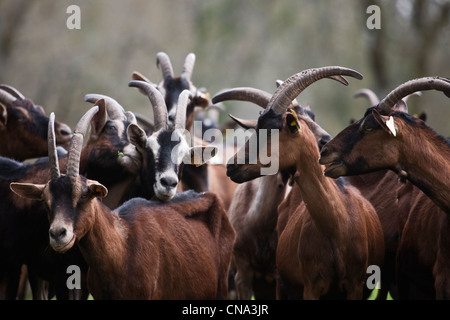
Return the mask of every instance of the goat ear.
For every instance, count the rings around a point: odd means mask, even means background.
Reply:
[[[372,113],[375,119],[380,125],[384,130],[396,137],[398,128],[396,124],[395,125],[394,117],[390,116],[384,116],[380,114],[377,110],[373,109]]]
[[[238,118],[230,114],[229,115],[229,116],[232,120],[245,129],[248,129],[255,128],[257,124],[257,120],[247,120]]]
[[[16,183],[12,182],[10,185],[10,189],[15,193],[21,197],[33,200],[42,200],[42,194],[45,187],[45,184],[41,184],[21,183]]]
[[[108,193],[108,191],[106,187],[98,182],[93,180],[89,180],[88,178],[87,183],[90,194],[94,197],[105,198]]]
[[[408,111],[407,105],[406,102],[407,101],[401,100],[397,102],[393,108],[394,111],[398,111],[407,113]]]
[[[205,88],[201,88],[199,89],[198,89],[195,95],[194,97],[193,95],[192,101],[195,106],[199,106],[204,109],[212,105],[209,92],[203,89]]]
[[[285,121],[286,123],[286,127],[290,132],[295,133],[299,132],[300,130],[300,124],[296,115],[296,114],[293,113],[293,111],[288,111]]]
[[[105,101],[103,98],[98,100],[95,104],[99,108],[98,112],[94,115],[91,121],[91,129],[90,138],[96,139],[98,137],[107,121],[107,113]]]
[[[0,129],[4,129],[6,127],[7,121],[7,110],[6,106],[4,106],[1,102],[0,105]]]
[[[196,166],[200,166],[202,165],[212,158],[217,154],[218,148],[213,146],[196,146],[190,148],[190,152],[184,160],[184,163],[189,164],[193,164]]]
[[[133,123],[129,125],[127,129],[127,133],[128,139],[132,144],[141,149],[144,149],[146,144],[147,136],[144,130],[137,125]]]

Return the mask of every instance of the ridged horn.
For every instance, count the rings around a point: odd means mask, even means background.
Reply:
[[[175,121],[174,126],[175,129],[185,129],[186,123],[186,113],[187,107],[189,100],[192,96],[192,93],[188,90],[183,90],[179,96],[177,106]]]
[[[160,51],[157,55],[157,59],[156,64],[157,62],[157,67],[160,67],[162,72],[163,78],[165,80],[170,77],[173,78],[174,76],[172,65],[169,56],[165,53]]]
[[[60,176],[59,162],[58,159],[56,146],[56,142],[54,126],[55,116],[54,112],[52,112],[49,117],[48,132],[48,152],[50,168],[51,176],[52,179]]]
[[[160,92],[152,85],[148,83],[143,81],[134,80],[127,83],[131,87],[135,87],[145,91],[151,103],[153,108],[155,132],[161,129],[167,129],[168,124],[168,120],[167,109],[164,98]]]
[[[181,76],[181,77],[186,79],[187,81],[191,81],[191,79],[195,63],[196,57],[194,53],[189,53],[186,57],[184,64],[183,69]]]
[[[305,89],[314,82],[324,78],[330,78],[344,84],[348,83],[346,79],[342,76],[350,76],[360,80],[364,77],[361,74],[354,70],[338,66],[329,66],[327,67],[308,69],[289,77],[276,91],[272,97],[265,112],[271,109],[277,114],[284,114],[289,107],[292,101]]]
[[[254,103],[262,108],[266,108],[270,100],[272,95],[265,91],[258,89],[250,87],[238,87],[231,89],[225,90],[215,95],[212,99],[212,103],[216,104],[223,101],[232,100],[246,101]]]
[[[83,145],[84,136],[91,121],[93,117],[99,110],[98,106],[94,106],[86,112],[78,122],[75,128],[71,141],[70,147],[68,152],[68,156],[66,174],[69,176],[75,177],[79,176],[79,168],[81,152]]]
[[[12,95],[19,100],[24,100],[25,98],[25,96],[19,91],[15,88],[11,86],[4,84],[0,84],[0,89],[5,91]]]
[[[127,120],[125,109],[114,99],[108,96],[100,94],[90,93],[92,94],[86,94],[84,98],[85,101],[88,102],[95,104],[98,100],[103,99],[105,99],[107,112],[109,116],[112,120]]]
[[[0,103],[2,103],[8,105],[12,103],[17,100],[16,97],[15,97],[7,91],[3,90],[0,90]]]
[[[378,109],[383,113],[388,114],[395,105],[401,100],[405,97],[417,91],[434,90],[442,91],[448,97],[450,97],[450,80],[446,78],[438,77],[422,77],[424,78],[419,78],[408,81],[400,85],[390,92],[378,105]]]
[[[364,89],[357,90],[354,95],[355,98],[362,97],[364,97],[369,100],[370,106],[374,106],[378,105],[380,101],[377,95],[371,90],[367,88],[362,88]]]

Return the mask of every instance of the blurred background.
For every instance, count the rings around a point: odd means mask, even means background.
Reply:
[[[273,93],[276,79],[283,80],[296,73],[308,68],[332,65],[339,65],[355,69],[364,75],[364,80],[349,79],[349,86],[345,87],[334,81],[324,80],[305,90],[298,99],[302,105],[310,104],[320,125],[334,136],[348,124],[351,118],[360,119],[368,105],[366,99],[353,97],[354,92],[361,88],[370,88],[382,98],[398,85],[413,78],[437,75],[450,78],[450,0],[387,0],[383,1],[347,0],[206,0],[39,0],[0,0],[0,82],[14,86],[26,96],[44,107],[48,113],[54,111],[58,120],[66,122],[73,127],[81,116],[91,106],[82,99],[86,93],[106,94],[116,99],[128,110],[151,115],[149,99],[126,85],[135,69],[156,83],[162,80],[161,72],[156,66],[156,54],[162,50],[170,56],[176,76],[180,75],[186,54],[193,52],[197,55],[192,80],[197,87],[206,87],[212,96],[223,89],[240,86],[251,86]],[[410,113],[427,112],[429,125],[444,136],[450,136],[450,101],[442,93],[424,92],[422,97],[412,97],[408,104]],[[228,121],[228,113],[245,118],[256,118],[260,109],[250,103],[228,102],[220,120]],[[71,4],[81,8],[81,30],[69,30],[65,24],[70,16],[66,11]],[[365,25],[371,14],[365,11],[372,3],[380,7],[381,28],[371,30]]]

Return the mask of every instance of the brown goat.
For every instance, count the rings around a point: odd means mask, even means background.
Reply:
[[[316,140],[307,123],[308,119],[286,111],[294,98],[309,85],[322,78],[331,78],[345,84],[349,83],[341,76],[346,75],[361,79],[361,75],[353,70],[339,67],[327,67],[307,70],[293,76],[284,82],[273,95],[265,112],[259,117],[255,137],[250,137],[249,141],[260,138],[258,133],[263,129],[277,129],[280,149],[278,154],[279,170],[293,170],[294,180],[300,189],[303,200],[297,207],[293,209],[285,228],[279,236],[276,257],[279,279],[279,288],[278,297],[283,298],[287,296],[293,298],[316,299],[327,297],[345,297],[349,299],[363,299],[364,284],[367,278],[367,266],[372,265],[382,266],[384,251],[384,244],[381,226],[375,211],[370,203],[360,194],[358,190],[342,181],[335,181],[323,176],[323,168],[317,162],[319,151]],[[228,167],[227,173],[231,179],[239,183],[253,179],[261,175],[262,163],[259,158],[261,146],[256,164],[249,164],[249,158],[256,158],[247,151],[248,141],[244,153],[238,152]],[[246,159],[244,164],[239,163],[242,156]],[[272,146],[269,142],[266,150],[272,150]]]
[[[30,158],[41,157],[47,155],[47,131],[48,117],[41,106],[37,106],[30,100],[26,98],[16,89],[8,85],[0,84],[0,155],[14,159],[19,161],[23,161]],[[57,145],[67,148],[71,137],[71,130],[69,126],[60,122],[55,122]]]
[[[250,299],[253,293],[255,299],[272,299],[276,297],[276,276],[275,255],[278,238],[276,227],[278,214],[276,209],[291,188],[287,184],[288,174],[284,172],[274,175],[264,176],[241,184],[237,186],[231,205],[228,211],[228,215],[237,235],[233,252],[231,271],[235,273],[234,279],[239,299]],[[226,90],[213,97],[212,101],[215,103],[227,100],[237,100],[253,102],[263,108],[268,105],[271,95],[263,90],[245,87]],[[314,134],[319,148],[331,138],[328,133],[313,122],[307,122]],[[304,115],[314,118],[313,114],[301,106],[294,100],[289,107],[299,115]],[[239,119],[230,115],[234,121],[241,125],[245,129],[254,129],[257,122]]]
[[[0,253],[2,257],[0,265],[0,279],[6,278],[10,287],[7,298],[14,299],[17,286],[12,284],[15,280],[11,273],[16,270],[20,270],[20,264],[26,263],[31,274],[37,276],[29,278],[34,299],[47,298],[42,279],[49,281],[54,287],[58,299],[67,299],[68,290],[65,283],[67,266],[72,264],[70,259],[75,255],[56,255],[53,250],[48,250],[48,239],[45,235],[48,230],[48,220],[46,216],[45,208],[41,203],[33,201],[25,201],[11,191],[9,186],[12,181],[46,183],[50,178],[50,171],[48,167],[48,159],[42,159],[31,164],[24,164],[5,158],[0,158],[0,188],[1,192],[0,211],[0,224],[11,227],[0,229]],[[135,148],[129,148],[130,143],[123,132],[129,122],[125,117],[125,112],[113,104],[107,103],[102,99],[97,102],[97,111],[91,120],[91,133],[87,142],[81,152],[80,170],[84,175],[99,177],[106,185],[113,185],[134,171],[140,160]],[[59,158],[59,166],[64,170],[66,166],[67,156]],[[83,273],[82,263],[77,262],[81,268]],[[122,152],[122,156],[118,156],[118,150]],[[91,109],[87,114],[93,114]],[[77,126],[75,131],[81,130]]]
[[[368,109],[364,117],[342,131],[323,148],[321,152],[320,163],[326,165],[325,175],[335,178],[339,176],[360,174],[383,169],[390,169],[397,173],[403,179],[408,179],[418,187],[446,212],[450,214],[450,149],[449,142],[444,138],[438,135],[421,120],[413,117],[406,113],[391,110],[401,98],[413,92],[432,89],[441,90],[450,96],[450,81],[446,79],[427,77],[409,81],[401,85],[392,91],[376,106]]]
[[[56,165],[55,147],[49,150],[52,178],[47,184],[11,183],[11,189],[19,195],[29,199],[40,200],[48,207],[50,227],[49,234],[51,247],[58,252],[67,252],[76,242],[89,266],[88,281],[89,290],[96,299],[204,299],[227,298],[227,276],[234,237],[234,232],[222,207],[214,194],[209,193],[199,194],[193,192],[180,194],[170,203],[153,202],[140,198],[132,199],[112,212],[99,199],[107,195],[107,188],[93,180],[89,180],[79,175],[79,159],[84,136],[75,132],[68,157],[67,174],[61,176]]]
[[[386,299],[389,291],[394,300],[399,298],[396,276],[396,259],[400,236],[402,228],[399,224],[399,216],[403,214],[399,207],[397,193],[395,192],[386,192],[386,190],[397,190],[403,186],[395,173],[389,170],[382,170],[374,172],[359,175],[354,175],[347,178],[352,185],[358,188],[363,196],[371,202],[378,214],[383,230],[385,245],[385,254],[384,263],[381,272],[381,287],[377,298],[382,300]],[[380,101],[378,97],[372,90],[364,88],[357,91],[354,96],[367,98],[371,106],[377,105]],[[403,98],[394,108],[398,111],[408,112],[406,104],[408,98],[413,95],[421,95],[421,92],[416,92]],[[409,206],[405,212],[407,216],[409,210]]]
[[[402,180],[408,179],[405,185],[393,190],[392,194],[398,197],[398,205],[401,234],[397,257],[397,267],[399,298],[429,298],[448,299],[450,295],[450,272],[446,266],[450,265],[450,259],[447,254],[450,245],[448,223],[445,213],[448,206],[450,162],[448,162],[450,151],[448,142],[439,136],[422,121],[398,110],[394,107],[402,98],[415,91],[435,89],[443,91],[448,95],[450,90],[450,84],[447,79],[435,78],[423,78],[409,81],[393,90],[381,103],[367,111],[364,118],[345,129],[325,147],[321,155],[321,162],[328,165],[326,174],[333,176],[385,169],[389,169],[398,174]],[[433,190],[429,190],[429,185],[433,186]],[[414,185],[423,190],[420,192]],[[426,192],[430,197],[424,196]],[[435,174],[428,175],[431,171]]]

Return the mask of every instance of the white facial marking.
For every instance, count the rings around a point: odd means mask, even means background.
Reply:
[[[167,201],[171,199],[176,193],[178,184],[178,176],[172,168],[168,170],[160,173],[156,173],[156,182],[154,185],[154,190],[155,194],[160,200]],[[165,181],[170,181],[171,183],[175,183],[172,187],[162,183],[165,179]]]

